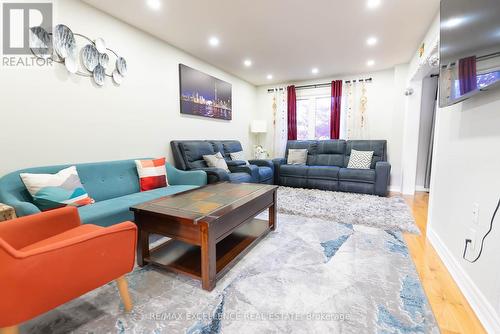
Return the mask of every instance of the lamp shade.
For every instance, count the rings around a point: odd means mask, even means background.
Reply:
[[[264,120],[255,120],[251,122],[251,132],[254,133],[266,133],[267,131],[267,122]]]

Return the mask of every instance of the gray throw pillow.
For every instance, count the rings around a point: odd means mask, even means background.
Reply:
[[[351,153],[349,161],[347,168],[360,169],[370,169],[372,159],[374,152],[375,151],[363,151],[351,150]]]
[[[214,155],[203,155],[203,158],[209,167],[218,168],[224,169],[225,171],[230,172],[226,162],[224,158],[220,152],[218,152]]]
[[[231,160],[244,161],[245,161],[248,166],[249,164],[249,163],[245,158],[244,152],[243,151],[240,151],[236,152],[230,153]]]
[[[306,149],[289,149],[288,151],[288,155],[287,164],[300,165],[305,165],[307,161],[308,150]]]

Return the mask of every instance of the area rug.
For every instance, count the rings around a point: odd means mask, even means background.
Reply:
[[[410,211],[403,198],[398,196],[390,197],[381,197],[372,195],[348,193],[296,188],[280,187],[278,191],[278,211],[282,213],[307,217],[311,217],[320,218],[335,222],[347,224],[358,224],[390,230],[407,232],[417,234],[421,234]]]
[[[134,311],[128,314],[124,313],[115,283],[111,283],[67,304],[24,324],[21,329],[27,333],[204,333],[252,333],[439,333],[435,320],[400,232],[372,228],[361,225],[341,224],[318,219],[284,215],[278,215],[278,229],[267,236],[218,282],[216,288],[210,293],[201,289],[198,281],[148,266],[128,275],[129,286],[134,302]]]

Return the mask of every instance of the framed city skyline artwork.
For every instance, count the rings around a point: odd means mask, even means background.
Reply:
[[[179,64],[180,94],[180,110],[181,114],[185,114],[227,120],[232,120],[232,85],[226,82],[182,64]]]

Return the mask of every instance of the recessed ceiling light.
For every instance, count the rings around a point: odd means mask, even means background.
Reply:
[[[319,71],[319,69],[317,68],[312,68],[311,73],[313,74],[317,74]]]
[[[442,27],[448,29],[452,29],[457,27],[463,24],[466,20],[464,17],[455,17],[447,20],[442,23]]]
[[[379,7],[381,3],[381,0],[368,0],[367,3],[367,8],[372,9]]]
[[[366,45],[372,46],[376,45],[378,41],[379,40],[375,37],[372,37],[368,38],[366,42],[368,44]]]
[[[220,43],[219,39],[216,37],[214,36],[209,38],[209,44],[214,47],[218,46]]]
[[[265,77],[269,80],[272,80],[273,79],[273,75],[271,74],[269,74]]]
[[[246,67],[250,67],[252,65],[252,61],[249,59],[245,59],[247,60],[243,60],[245,61],[243,62]]]
[[[375,63],[375,61],[373,60],[368,60],[366,63],[366,65],[370,67],[374,65]]]
[[[159,0],[147,0],[147,4],[151,9],[155,10],[159,10],[161,7],[161,1]]]

